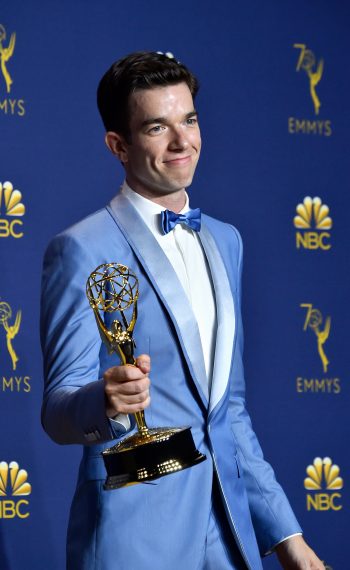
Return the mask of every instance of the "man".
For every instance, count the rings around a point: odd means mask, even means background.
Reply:
[[[55,238],[46,253],[43,278],[42,329],[46,384],[43,408],[43,426],[57,443],[79,443],[85,446],[68,530],[68,568],[72,570],[175,570],[180,565],[183,570],[262,569],[261,556],[275,549],[284,568],[318,570],[324,567],[302,538],[300,528],[270,466],[265,462],[245,408],[240,307],[242,248],[238,232],[232,227],[203,215],[199,233],[197,213],[190,212],[186,189],[191,183],[201,149],[200,131],[193,101],[198,89],[197,81],[187,68],[168,55],[140,51],[115,63],[100,81],[97,100],[106,129],[106,145],[124,166],[126,178],[121,191],[106,207]],[[100,453],[135,427],[131,414],[145,409],[150,426],[190,425],[197,448],[208,457],[204,463],[157,480],[155,484],[141,484],[107,492],[102,487],[106,474]],[[140,285],[139,314],[134,334],[139,355],[135,367],[120,366],[101,343],[93,315],[84,293],[86,278],[100,264],[115,261],[126,265],[137,275]],[[167,228],[167,210],[183,215]],[[110,326],[114,315],[106,315],[106,327]]]

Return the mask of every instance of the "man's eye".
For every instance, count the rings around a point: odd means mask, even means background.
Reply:
[[[156,125],[154,126],[148,130],[148,133],[152,134],[156,134],[160,133],[163,129],[164,127],[161,125]]]
[[[196,117],[191,117],[186,120],[186,123],[189,125],[194,125],[198,123],[196,122],[198,122]]]

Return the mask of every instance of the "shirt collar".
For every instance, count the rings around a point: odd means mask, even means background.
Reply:
[[[166,209],[158,204],[140,195],[130,188],[126,181],[124,181],[121,187],[121,193],[128,199],[138,212],[146,224],[153,233],[164,236],[161,227],[160,213]],[[186,213],[190,209],[189,204],[189,198],[187,192],[185,192],[186,201],[183,209],[178,213]]]

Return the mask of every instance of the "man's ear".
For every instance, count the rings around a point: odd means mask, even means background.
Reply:
[[[128,162],[127,144],[123,136],[117,133],[112,131],[108,131],[105,136],[105,142],[107,146],[113,155],[117,156],[122,163]]]

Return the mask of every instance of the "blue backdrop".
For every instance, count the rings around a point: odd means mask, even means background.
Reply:
[[[64,568],[65,530],[81,450],[56,446],[42,431],[39,418],[42,390],[42,369],[38,333],[38,309],[42,255],[48,241],[57,232],[108,202],[118,189],[124,173],[103,145],[104,131],[96,109],[95,92],[98,80],[114,60],[129,52],[143,49],[171,51],[197,73],[202,87],[197,100],[203,139],[202,157],[191,192],[191,205],[238,226],[245,244],[244,296],[245,358],[249,408],[267,458],[272,462],[312,546],[333,570],[347,567],[348,476],[349,468],[347,411],[350,403],[348,370],[349,278],[349,175],[348,159],[350,118],[348,70],[350,6],[341,0],[247,1],[234,0],[178,2],[174,5],[164,2],[67,0],[22,2],[13,0],[2,6],[0,18],[0,242],[1,262],[0,313],[0,570]],[[278,568],[272,556],[263,563],[267,569]]]

